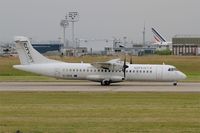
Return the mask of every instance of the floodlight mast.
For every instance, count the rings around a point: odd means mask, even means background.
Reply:
[[[74,22],[78,22],[79,20],[79,13],[77,12],[69,12],[67,17],[66,15],[68,21],[72,23],[72,39],[73,47],[75,43],[75,39],[74,28]],[[76,46],[75,46],[76,48],[78,47]]]
[[[66,34],[65,36],[66,31],[66,27],[70,25],[69,24],[67,20],[68,19],[63,19],[62,21],[61,19],[60,25],[63,29],[63,44],[64,48],[69,47],[67,46],[66,45],[66,37],[65,39]]]
[[[144,23],[143,36],[143,45],[147,44],[146,43],[146,25],[144,21]]]

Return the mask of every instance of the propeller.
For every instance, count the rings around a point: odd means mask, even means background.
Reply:
[[[128,65],[126,65],[126,57],[125,55],[124,61],[123,70],[124,74],[124,78],[126,78],[126,70],[128,67]]]
[[[130,64],[133,64],[132,54],[130,57]]]

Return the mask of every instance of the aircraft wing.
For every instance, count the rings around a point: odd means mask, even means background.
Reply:
[[[90,64],[93,66],[98,69],[102,69],[113,70],[122,70],[123,68],[123,62],[120,61],[120,59],[115,59],[111,60],[107,62],[97,62]]]

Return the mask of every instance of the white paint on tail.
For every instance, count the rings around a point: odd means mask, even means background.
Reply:
[[[26,38],[28,37],[18,36],[14,38],[14,39],[16,43],[16,49],[19,55],[20,61],[22,65],[34,64],[47,63],[54,63],[59,61],[52,60],[47,58],[43,56],[37,51],[33,48],[28,38]]]

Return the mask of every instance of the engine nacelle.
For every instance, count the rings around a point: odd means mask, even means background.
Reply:
[[[112,76],[110,79],[111,83],[121,82],[124,81],[124,77],[118,76]]]

